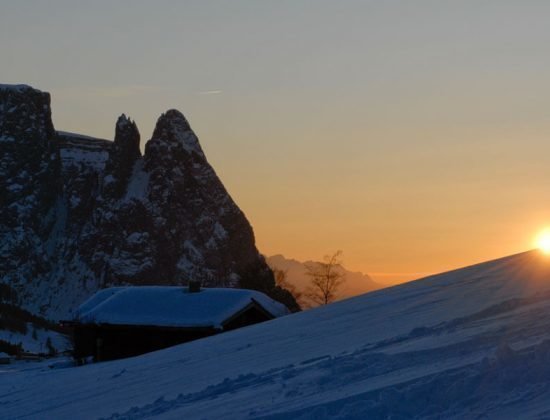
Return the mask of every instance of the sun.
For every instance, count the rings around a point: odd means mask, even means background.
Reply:
[[[536,243],[538,248],[545,254],[546,254],[550,255],[550,229],[547,229],[543,231],[538,235]]]

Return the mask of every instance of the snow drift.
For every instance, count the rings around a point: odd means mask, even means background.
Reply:
[[[371,293],[323,307],[131,359],[66,369],[16,369],[17,364],[0,373],[0,413],[7,418],[143,418],[295,418],[308,419],[341,418],[529,418],[550,417],[550,259],[537,251],[531,251]]]

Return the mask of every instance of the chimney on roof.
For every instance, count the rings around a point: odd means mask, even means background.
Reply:
[[[196,293],[200,292],[201,288],[201,282],[196,280],[193,280],[188,282],[188,292],[191,293]]]

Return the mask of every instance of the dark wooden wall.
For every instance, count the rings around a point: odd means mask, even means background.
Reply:
[[[103,361],[135,356],[202,338],[224,331],[232,330],[272,319],[267,314],[256,307],[252,306],[224,325],[223,330],[212,328],[191,329],[187,328],[174,328],[150,326],[124,326],[105,324],[98,325],[92,324],[75,324],[73,332],[74,344],[74,358],[79,362],[91,356],[96,361]]]

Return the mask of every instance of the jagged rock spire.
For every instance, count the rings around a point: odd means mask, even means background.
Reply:
[[[205,158],[197,137],[191,128],[187,120],[182,113],[175,109],[171,109],[160,116],[155,127],[151,140],[146,144],[145,155],[149,160],[157,160],[155,155],[168,153],[175,154],[182,152],[189,154],[194,154],[203,159]]]
[[[140,146],[140,134],[135,122],[131,121],[124,113],[117,120],[115,131],[115,137],[112,149],[109,154],[109,158],[105,167],[105,173],[103,185],[103,193],[106,198],[119,198],[124,192],[136,160],[141,157]]]
[[[116,125],[113,152],[129,160],[133,161],[142,155],[139,148],[140,142],[140,134],[135,122],[133,121],[124,114],[122,114],[118,119]]]

